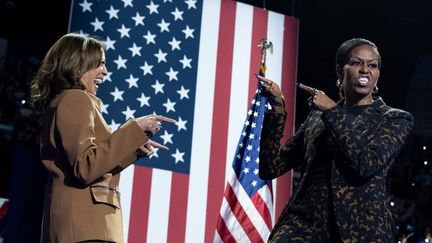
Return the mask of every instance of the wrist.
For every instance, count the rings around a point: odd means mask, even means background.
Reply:
[[[285,106],[285,100],[283,96],[281,96],[276,98],[275,97],[276,106],[279,106],[283,108],[284,110]]]
[[[272,107],[274,111],[274,112],[279,113],[284,113],[285,111],[284,106],[280,105],[276,106],[272,106]]]

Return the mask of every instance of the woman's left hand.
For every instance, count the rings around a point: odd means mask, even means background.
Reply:
[[[309,93],[311,96],[308,100],[309,102],[309,106],[313,109],[324,111],[328,110],[336,106],[337,104],[322,91],[308,86],[303,84],[299,83],[298,87],[303,90]]]
[[[149,156],[153,154],[154,152],[154,148],[159,148],[164,150],[168,150],[169,148],[150,139],[138,149],[140,153],[141,152],[144,153],[145,156]]]

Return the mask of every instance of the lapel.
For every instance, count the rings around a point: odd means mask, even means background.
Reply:
[[[314,142],[319,135],[325,130],[325,125],[321,118],[322,111],[312,111],[309,116],[305,130],[304,140],[305,148],[305,159],[307,159],[306,169],[306,173],[308,171],[313,158],[315,157],[316,152],[316,148]]]
[[[308,119],[306,128],[305,133],[305,144],[311,145],[314,140],[324,131],[325,127],[325,126],[322,120],[321,121],[321,116],[322,112],[320,111],[312,111]]]

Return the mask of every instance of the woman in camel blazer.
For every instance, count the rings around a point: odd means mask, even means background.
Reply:
[[[98,40],[84,35],[71,33],[63,36],[48,51],[37,74],[32,83],[32,96],[34,104],[44,110],[41,138],[41,158],[49,173],[45,196],[41,242],[84,242],[88,241],[123,242],[122,223],[119,187],[120,172],[135,161],[139,155],[150,155],[153,151],[153,147],[168,149],[149,139],[147,135],[156,133],[160,128],[160,121],[175,123],[175,120],[161,116],[151,115],[129,120],[114,132],[111,132],[101,113],[101,102],[96,96],[98,86],[106,75],[104,44]]]

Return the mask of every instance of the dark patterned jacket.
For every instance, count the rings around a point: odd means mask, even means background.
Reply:
[[[334,210],[339,232],[344,242],[392,242],[392,223],[391,214],[388,207],[388,194],[386,188],[386,175],[394,160],[403,146],[413,127],[413,116],[408,112],[387,106],[379,96],[373,104],[363,111],[352,124],[347,124],[346,116],[339,105],[325,112],[311,111],[306,120],[291,138],[281,147],[279,142],[282,136],[285,123],[285,115],[270,112],[266,115],[261,138],[259,176],[264,179],[273,179],[298,166],[304,162],[304,170],[299,185],[291,197],[288,208],[292,205],[303,185],[316,152],[314,141],[325,129],[329,129],[330,133],[337,145],[337,150],[331,165],[331,186]],[[284,218],[289,210],[284,210],[280,217]],[[276,224],[273,231],[280,225]]]

